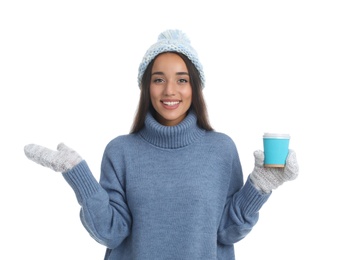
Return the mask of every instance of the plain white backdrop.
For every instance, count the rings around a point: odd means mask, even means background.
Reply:
[[[84,229],[79,218],[79,207],[73,192],[60,174],[29,161],[24,155],[23,147],[30,142],[54,148],[62,141],[76,150],[89,164],[96,178],[99,178],[101,157],[106,144],[115,137],[129,132],[139,97],[137,74],[139,63],[148,47],[155,42],[160,32],[167,29],[181,29],[187,34],[198,53],[206,73],[206,87],[204,91],[212,125],[216,130],[230,135],[237,144],[246,180],[254,165],[253,150],[262,149],[262,136],[265,131],[286,132],[291,135],[290,147],[296,151],[300,169],[299,177],[276,190],[261,210],[259,222],[245,239],[235,245],[237,260],[258,259],[339,259],[337,240],[339,215],[338,210],[338,143],[339,35],[339,9],[336,1],[323,0],[315,1],[288,0],[284,1],[149,1],[63,1],[5,1],[0,1],[0,111],[1,115],[0,156],[1,168],[0,201],[1,259],[103,259],[105,248],[93,240]]]

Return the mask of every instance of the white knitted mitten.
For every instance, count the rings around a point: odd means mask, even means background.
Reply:
[[[289,150],[289,153],[286,160],[286,164],[284,168],[266,168],[263,166],[264,162],[264,154],[262,150],[258,150],[254,152],[255,162],[255,166],[253,171],[250,175],[250,178],[257,189],[262,191],[265,193],[270,193],[274,189],[283,184],[284,182],[294,180],[298,176],[299,168],[297,161],[295,152],[293,150]]]
[[[57,172],[65,172],[71,169],[82,161],[81,156],[76,152],[61,142],[57,147],[57,152],[44,147],[34,144],[29,144],[24,147],[24,151],[27,157],[31,160],[43,166],[48,167]]]

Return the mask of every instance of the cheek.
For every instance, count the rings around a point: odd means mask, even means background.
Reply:
[[[189,88],[187,89],[182,92],[182,96],[186,98],[184,99],[187,99],[191,101],[192,101],[192,90],[193,89]]]
[[[153,106],[154,107],[156,101],[159,95],[155,89],[151,87],[150,90],[150,99]]]
[[[151,98],[155,98],[155,97],[159,96],[159,88],[157,88],[151,85],[149,90],[150,92],[150,94]]]

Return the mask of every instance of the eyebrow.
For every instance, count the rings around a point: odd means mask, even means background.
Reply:
[[[176,75],[185,75],[189,76],[189,73],[187,72],[177,72]],[[158,73],[157,71],[151,74],[152,76],[155,75],[164,75],[164,73],[159,71]]]

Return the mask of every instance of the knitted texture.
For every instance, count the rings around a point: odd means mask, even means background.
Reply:
[[[250,175],[250,178],[257,189],[262,191],[265,193],[270,193],[274,189],[275,189],[284,183],[284,182],[294,180],[298,175],[299,169],[297,161],[295,152],[293,150],[289,150],[289,153],[287,158],[285,168],[266,168],[262,165],[264,165],[264,154],[262,150],[258,150],[254,152],[255,162],[255,166],[253,171]]]
[[[197,52],[193,48],[189,39],[182,31],[178,30],[168,30],[161,33],[158,37],[158,41],[149,48],[145,54],[139,66],[139,70],[138,79],[139,88],[141,88],[141,83],[143,75],[148,65],[155,57],[161,53],[168,52],[176,52],[181,53],[188,57],[195,66],[199,72],[202,83],[203,88],[205,84],[205,78],[202,65],[199,60]]]
[[[191,111],[179,125],[166,127],[158,123],[151,114],[146,115],[145,126],[140,132],[117,137],[108,144],[103,155],[99,186],[84,161],[63,175],[74,191],[82,208],[80,215],[84,226],[95,240],[107,247],[106,260],[169,259],[191,260],[202,259],[214,260],[221,259],[234,260],[234,244],[246,236],[258,220],[258,211],[270,195],[258,192],[249,180],[243,187],[243,178],[240,162],[234,142],[226,135],[212,131],[205,131],[198,127],[196,117]]]
[[[61,142],[57,147],[57,151],[54,151],[39,145],[33,144],[26,145],[24,148],[24,152],[29,159],[41,165],[52,169],[57,172],[65,172],[71,169],[82,161],[82,158],[73,150]]]

